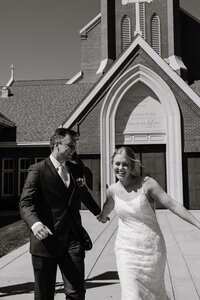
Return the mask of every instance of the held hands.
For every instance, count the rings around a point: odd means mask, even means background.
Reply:
[[[49,234],[51,235],[53,234],[49,228],[48,227],[41,223],[42,224],[38,224],[33,230],[34,235],[37,239],[42,240],[46,238]]]
[[[105,222],[110,221],[110,218],[107,216],[106,218],[102,216],[104,215],[101,214],[97,216],[97,220],[102,223],[107,223]]]

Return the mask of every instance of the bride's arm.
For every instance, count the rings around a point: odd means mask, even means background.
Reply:
[[[168,209],[177,215],[184,220],[195,226],[199,229],[200,229],[200,224],[199,220],[194,217],[184,206],[169,196],[154,179],[150,178],[146,181],[145,186],[145,188],[147,195],[150,194],[151,198],[158,201],[166,208]]]
[[[113,196],[112,187],[109,187],[107,191],[107,197],[106,201],[103,206],[103,209],[100,215],[98,216],[97,217],[98,220],[103,223],[106,223],[109,219],[108,215],[110,214],[114,207],[114,203]]]

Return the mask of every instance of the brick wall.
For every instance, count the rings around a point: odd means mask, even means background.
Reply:
[[[101,22],[100,22],[87,33],[87,35],[86,39],[81,40],[81,70],[82,70],[84,74],[84,79],[80,82],[96,82],[99,77],[96,73],[100,65],[101,59]]]
[[[151,19],[154,13],[155,13],[160,17],[161,25],[161,45],[162,55],[160,55],[164,58],[168,57],[168,30],[167,7],[167,1],[163,0],[156,0],[158,1],[153,1],[150,5],[148,4],[145,5],[146,15],[146,40],[150,45],[151,43]],[[133,27],[131,29],[132,39],[134,38],[135,22],[135,4],[129,4],[125,6],[121,5],[121,1],[116,1],[116,52],[118,57],[121,52],[121,21],[123,16],[126,15],[132,20],[131,26]]]

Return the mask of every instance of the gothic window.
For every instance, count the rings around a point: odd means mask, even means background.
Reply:
[[[131,40],[131,22],[129,17],[125,16],[122,18],[121,27],[121,39],[122,51],[126,49],[129,44]]]
[[[160,19],[158,15],[154,14],[151,20],[151,45],[154,50],[160,55],[161,55],[161,41],[160,24]]]
[[[140,29],[142,33],[142,36],[145,40],[145,4],[143,3],[139,3],[139,8],[140,24]]]

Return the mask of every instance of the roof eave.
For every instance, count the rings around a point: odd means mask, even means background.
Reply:
[[[15,127],[15,123],[14,123],[10,121],[0,117],[0,125],[6,127]]]
[[[50,146],[50,142],[48,141],[42,141],[32,142],[28,141],[30,142],[23,141],[25,142],[21,141],[23,142],[0,142],[0,148],[9,148],[24,147],[22,148],[27,147],[27,148],[30,147],[48,147]]]

